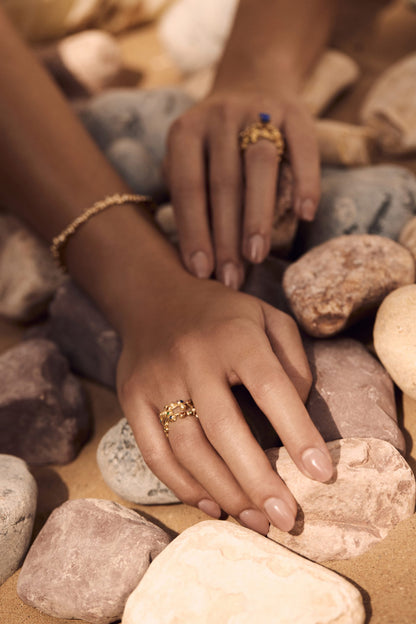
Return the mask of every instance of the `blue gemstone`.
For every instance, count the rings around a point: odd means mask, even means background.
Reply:
[[[266,113],[259,113],[259,118],[261,123],[269,123],[271,118],[270,119],[270,115]]]

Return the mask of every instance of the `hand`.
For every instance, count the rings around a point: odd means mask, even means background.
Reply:
[[[177,296],[169,296],[169,306],[161,306],[158,318],[151,318],[146,328],[130,329],[123,338],[124,345],[118,368],[118,391],[120,402],[147,465],[183,502],[198,507],[212,516],[219,518],[223,510],[254,530],[267,535],[270,522],[286,531],[293,527],[297,509],[296,502],[286,486],[272,469],[266,456],[254,438],[230,390],[233,384],[244,384],[272,424],[298,467],[307,476],[322,481],[330,479],[333,470],[331,459],[324,442],[311,421],[303,404],[309,391],[311,376],[295,322],[285,314],[251,296],[233,291],[214,281],[200,281],[186,275],[188,288],[179,287]],[[199,418],[189,416],[171,423],[167,440],[159,420],[159,412],[170,402],[192,398]]]
[[[249,146],[242,155],[239,144],[239,132],[248,125],[258,121],[259,112],[269,113],[273,124],[282,131],[294,176],[294,209],[300,219],[313,220],[319,200],[320,188],[319,154],[312,120],[296,94],[287,91],[284,95],[272,97],[234,90],[216,92],[181,116],[173,125],[169,134],[166,168],[178,230],[182,260],[189,271],[200,278],[209,277],[215,268],[216,277],[226,285],[238,289],[244,280],[244,260],[255,263],[263,262],[270,249],[270,239],[279,173],[279,164],[275,144],[265,139]]]

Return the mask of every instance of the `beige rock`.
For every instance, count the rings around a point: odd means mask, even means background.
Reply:
[[[354,125],[332,120],[325,119],[316,121],[316,127],[321,159],[322,164],[331,165],[356,166],[363,166],[368,165],[372,162],[375,145],[374,134],[373,130],[362,126]]]
[[[407,248],[413,256],[416,262],[416,216],[407,222],[400,234],[399,239],[400,244]]]
[[[389,154],[404,154],[416,150],[416,92],[415,87],[416,65],[416,54],[412,54],[397,62],[383,73],[371,88],[363,104],[360,115],[362,122],[372,128],[376,133],[378,141],[383,151]]]
[[[121,624],[175,624],[211,624],[216,621],[225,624],[251,624],[259,622],[264,624],[357,624],[364,622],[365,616],[360,592],[344,579],[330,571],[304,559],[286,549],[247,529],[227,522],[207,521],[195,525],[182,533],[154,561],[138,586],[128,599]]]
[[[298,502],[300,510],[293,530],[289,534],[271,526],[268,537],[315,561],[346,559],[361,554],[374,544],[383,539],[396,524],[413,514],[415,506],[415,479],[412,471],[398,451],[384,440],[351,438],[327,443],[336,468],[336,477],[331,483],[323,484],[305,477],[297,468],[284,448],[272,449],[267,452],[272,465],[288,486]]]
[[[387,238],[374,235],[347,235],[332,239],[310,250],[286,270],[283,280],[284,291],[297,320],[306,332],[317,337],[323,337],[335,334],[357,319],[378,306],[387,294],[398,287],[414,282],[415,276],[414,260],[409,252],[397,243]]]
[[[398,289],[391,293],[382,303],[377,313],[374,329],[374,345],[379,358],[395,382],[403,392],[416,400],[416,283]]]
[[[321,57],[304,88],[302,95],[303,100],[312,114],[316,116],[320,115],[338,95],[356,82],[359,76],[360,71],[356,62],[351,58],[345,54],[336,50],[327,50]]]

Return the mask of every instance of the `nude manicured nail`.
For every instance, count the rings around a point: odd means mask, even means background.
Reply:
[[[302,453],[302,462],[305,469],[310,476],[314,479],[322,482],[326,482],[332,478],[334,469],[332,463],[323,451],[317,448],[309,448]]]
[[[190,263],[193,273],[199,278],[208,278],[210,275],[210,268],[208,258],[204,251],[196,251],[190,258]]]
[[[235,264],[231,262],[228,262],[223,265],[222,270],[222,280],[224,284],[228,287],[238,290],[239,286],[239,273],[237,268]]]
[[[301,203],[300,210],[300,217],[304,220],[308,221],[312,221],[314,217],[316,210],[316,204],[310,199],[306,199]]]
[[[295,518],[288,505],[282,499],[276,498],[269,498],[264,504],[264,509],[272,524],[283,531],[290,531],[293,527],[295,522]]]
[[[198,504],[198,508],[205,513],[210,516],[217,519],[221,518],[221,509],[218,504],[211,500],[207,499],[202,499]]]
[[[252,263],[256,263],[260,262],[263,258],[264,252],[264,238],[259,234],[254,234],[249,238],[248,245],[249,257]]]
[[[239,514],[239,519],[242,524],[247,527],[263,535],[267,535],[270,527],[269,523],[265,517],[260,511],[252,509],[247,509]]]

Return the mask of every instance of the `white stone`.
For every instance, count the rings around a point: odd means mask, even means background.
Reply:
[[[386,297],[378,310],[374,328],[374,345],[379,358],[395,382],[404,393],[416,400],[416,283],[395,290]]]
[[[195,525],[185,531],[168,546],[151,565],[141,582],[128,599],[121,624],[211,624],[215,622],[226,624],[356,624],[364,622],[365,615],[360,592],[344,579],[333,572],[306,560],[250,530],[228,522],[206,521]]]
[[[369,547],[383,539],[396,524],[413,514],[415,506],[415,479],[412,471],[400,453],[389,443],[382,440],[351,438],[327,443],[336,469],[335,478],[327,484],[311,480],[300,472],[284,448],[268,450],[267,454],[273,466],[293,494],[300,507],[294,529],[288,534],[272,526],[267,536],[298,553],[315,561],[324,561],[350,558],[364,553]]]
[[[18,569],[29,545],[35,516],[37,500],[37,485],[25,462],[21,459],[10,455],[1,454],[0,459],[0,585]]]

